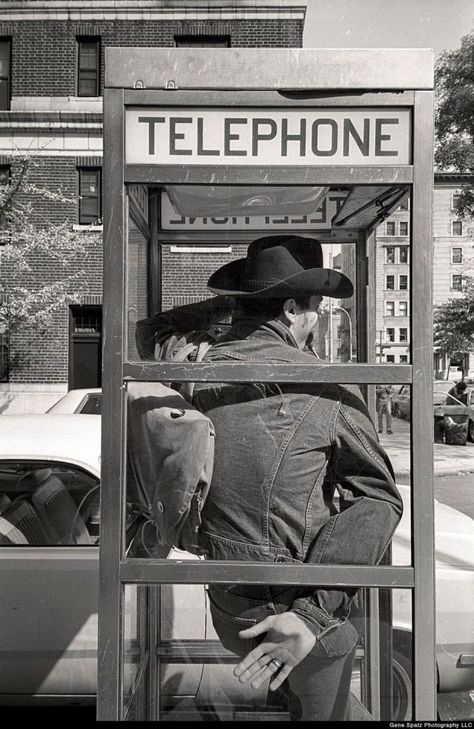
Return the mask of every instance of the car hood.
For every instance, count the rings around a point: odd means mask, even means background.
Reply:
[[[437,569],[444,566],[455,567],[465,570],[474,570],[474,520],[470,517],[451,507],[434,499],[435,513],[435,552]],[[408,486],[399,484],[398,488],[402,497],[404,506],[404,513],[394,535],[392,549],[393,564],[411,564],[411,517],[410,490]]]

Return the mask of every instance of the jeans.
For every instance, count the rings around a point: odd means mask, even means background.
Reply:
[[[386,419],[386,428],[389,432],[392,428],[392,422],[391,401],[384,401],[377,405],[378,425],[378,430],[383,432],[383,416],[385,413]]]
[[[279,690],[286,694],[291,721],[350,721],[350,688],[355,649],[329,657],[317,641],[311,653],[292,670],[287,679]],[[256,639],[246,640],[239,638],[238,632],[259,622],[271,615],[279,614],[288,610],[301,589],[297,587],[279,586],[211,585],[208,589],[213,625],[224,647],[241,657],[245,656],[266,637],[261,635]],[[350,618],[354,628],[358,633],[361,626],[361,616],[356,614]],[[353,612],[357,612],[353,604]]]

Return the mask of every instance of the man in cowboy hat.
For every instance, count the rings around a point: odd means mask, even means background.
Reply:
[[[334,384],[224,383],[197,383],[192,402],[212,419],[216,430],[215,463],[211,486],[203,509],[200,542],[210,559],[291,563],[374,564],[380,561],[401,516],[402,505],[388,458],[381,447],[359,388]],[[284,689],[288,697],[291,720],[348,720],[350,711],[350,681],[360,619],[356,590],[305,586],[231,584],[208,586],[213,624],[224,646],[242,658],[234,672],[239,680],[256,688],[268,682],[271,690]],[[250,244],[246,257],[222,266],[209,278],[208,287],[219,297],[203,306],[204,316],[199,339],[212,318],[212,306],[228,312],[230,296],[234,306],[231,330],[213,342],[204,357],[206,362],[294,363],[319,364],[303,347],[317,322],[321,297],[350,298],[354,287],[344,274],[323,267],[322,248],[317,240],[289,235],[261,237]],[[171,318],[162,315],[138,324],[139,352],[153,352],[150,333],[154,330],[159,355],[174,326],[176,338],[188,344],[194,335],[185,334],[198,323],[196,317],[182,318],[176,309]]]

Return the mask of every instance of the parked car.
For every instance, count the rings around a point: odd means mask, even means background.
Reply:
[[[89,415],[36,415],[11,415],[0,418],[0,519],[2,582],[0,633],[0,704],[21,704],[27,702],[94,702],[97,678],[96,660],[97,638],[100,447],[100,418]],[[472,662],[462,667],[460,657],[474,654],[474,520],[456,510],[435,501],[436,529],[437,666],[439,691],[474,690],[474,666]],[[233,703],[257,704],[263,697],[233,679],[231,665],[179,663],[162,667],[163,700],[193,696],[200,705],[214,701],[217,692]],[[206,593],[202,585],[162,586],[161,633],[163,638],[215,640]],[[393,590],[395,719],[410,717],[412,620],[409,590]],[[393,564],[411,563],[409,487],[399,486],[406,509],[393,541]],[[128,641],[134,636],[133,610],[128,609]],[[198,559],[173,549],[168,558]],[[130,608],[137,590],[136,586],[127,587]]]
[[[394,417],[398,417],[410,420],[410,415],[411,387],[408,385],[403,385],[396,391],[395,391],[392,397],[392,414]]]
[[[467,396],[467,406],[460,402],[452,395],[448,396],[449,389],[450,391],[455,383],[451,381],[443,380],[435,380],[433,383],[433,404],[439,413],[442,406],[442,413],[448,415],[452,412],[459,413],[459,407],[466,408],[465,412],[469,419],[468,426],[468,437],[469,441],[474,442],[474,386],[468,386],[465,391]],[[403,419],[410,420],[411,385],[402,385],[394,394],[392,398],[392,414]]]
[[[85,388],[81,389],[74,389],[70,390],[54,404],[48,408],[47,413],[52,414],[70,414],[74,413],[87,414],[101,414],[102,396],[102,392],[101,388]]]

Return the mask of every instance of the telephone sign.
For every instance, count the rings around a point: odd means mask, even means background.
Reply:
[[[264,166],[405,165],[411,163],[410,137],[411,133],[411,118],[409,109],[276,109],[188,108],[184,109],[148,108],[132,108],[126,110],[126,160],[128,164],[240,166]]]

